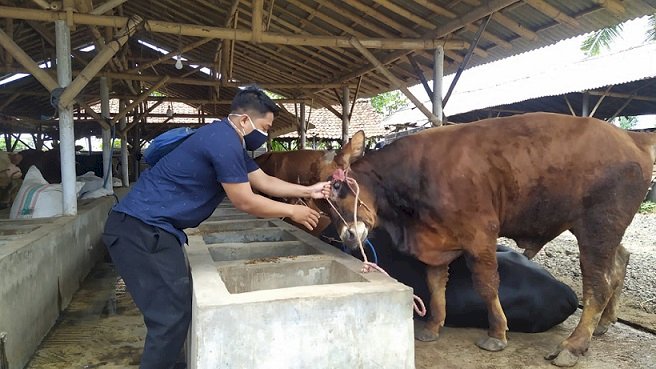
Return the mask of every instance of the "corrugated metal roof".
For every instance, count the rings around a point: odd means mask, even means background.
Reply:
[[[656,60],[656,41],[603,56],[592,57],[567,65],[562,65],[552,69],[538,72],[518,79],[485,88],[454,92],[445,109],[445,115],[448,117],[480,109],[510,104],[546,96],[556,96],[575,92],[598,89],[602,87],[632,82],[656,77],[656,63],[645,63],[646,60]],[[393,114],[384,120],[384,125],[395,125],[407,123],[414,123],[423,124],[427,122],[426,117],[417,109],[413,107],[401,110]],[[430,109],[431,105],[429,101],[425,101],[425,105]],[[548,106],[540,110],[549,111]]]

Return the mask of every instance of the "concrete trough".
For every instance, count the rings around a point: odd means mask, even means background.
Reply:
[[[89,271],[104,254],[104,249],[100,237],[109,210],[115,201],[112,197],[104,198],[79,203],[78,216],[19,220],[0,219],[0,332],[7,332],[5,351],[10,369],[22,369],[29,360],[40,343],[55,323],[60,313],[70,302],[74,294]]]
[[[412,289],[379,273],[361,273],[360,261],[277,219],[242,219],[243,214],[228,206],[220,206],[214,214],[214,219],[209,219],[194,230],[188,230],[190,244],[186,249],[190,264],[194,287],[192,324],[187,345],[187,366],[194,369],[225,368],[395,368],[415,368],[412,311]]]

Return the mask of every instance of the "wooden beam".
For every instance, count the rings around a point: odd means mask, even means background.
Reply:
[[[615,15],[623,15],[626,11],[626,10],[623,4],[616,0],[593,0],[593,2],[594,2],[611,13]]]
[[[10,104],[17,98],[20,96],[19,93],[15,93],[3,101],[1,105],[0,103],[0,113],[6,107]]]
[[[59,85],[56,80],[52,77],[44,70],[40,68],[37,63],[32,60],[30,56],[25,53],[1,28],[0,31],[0,45],[11,55],[31,74],[49,91],[52,91],[60,86]]]
[[[139,122],[157,107],[163,103],[163,101],[159,101],[161,102],[157,102],[144,111],[134,118],[133,122],[131,123],[122,130],[119,130],[119,133],[124,137],[126,136],[128,131],[139,124]]]
[[[553,19],[557,22],[561,23],[566,24],[574,28],[580,28],[581,26],[579,22],[575,19],[569,16],[559,9],[554,7],[542,0],[524,0],[527,4],[543,13]]]
[[[393,74],[386,69],[381,62],[377,60],[375,56],[368,50],[361,45],[357,39],[353,38],[351,41],[353,46],[360,51],[369,62],[374,65],[376,69],[388,79],[395,88],[401,90],[415,105],[428,119],[434,125],[442,125],[441,119],[432,114],[432,112],[427,109],[422,102],[415,97],[402,82],[396,78]]]
[[[496,12],[498,13],[494,13],[492,19],[504,27],[518,35],[531,41],[536,41],[538,38],[538,34],[530,30],[519,23],[502,14],[501,12]]]
[[[14,36],[14,24],[13,19],[6,19],[5,22],[6,29],[6,33],[9,38],[13,40]],[[6,67],[7,66],[11,66],[13,64],[13,60],[11,52],[6,55],[5,62]]]
[[[31,27],[52,47],[56,47],[55,41],[51,32],[47,30],[39,23],[32,21],[25,21]],[[84,56],[81,55],[81,53],[74,50],[70,53],[74,56],[74,60],[79,62],[85,66],[89,63]]]
[[[450,21],[434,30],[425,33],[422,37],[428,37],[436,39],[442,38],[456,30],[461,28],[465,25],[476,21],[502,9],[519,1],[520,0],[489,0],[486,4],[474,9],[463,16],[457,19]],[[350,72],[336,78],[332,83],[340,83],[348,81],[359,76],[370,72],[377,68],[372,65],[367,65],[355,71]],[[411,52],[407,50],[399,50],[388,54],[379,61],[383,64],[387,64],[404,56]],[[449,49],[445,47],[445,53]]]
[[[414,70],[416,75],[420,80],[429,98],[431,97],[433,93],[424,74],[424,73],[412,54],[408,54],[407,57]]]
[[[142,21],[141,17],[136,16],[129,19],[125,27],[118,31],[116,37],[110,42],[105,44],[105,46],[94,58],[75,78],[65,89],[59,99],[59,108],[63,109],[69,105],[83,88],[87,85],[126,42],[129,36],[136,32],[136,28]]]
[[[215,27],[207,25],[185,24],[155,20],[149,20],[145,22],[145,29],[150,32],[188,36],[203,37],[254,42],[253,32],[249,30]],[[433,49],[438,45],[444,45],[445,49],[462,49],[462,42],[458,41],[442,40],[431,37],[418,39],[402,38],[363,38],[358,41],[366,48],[417,50],[415,49]],[[333,47],[345,48],[350,47],[350,39],[346,36],[333,36],[299,35],[263,32],[261,42],[266,43],[290,45],[299,45],[319,47]],[[34,9],[0,6],[0,13],[6,18],[43,21],[67,20],[67,13]],[[83,25],[91,25],[120,28],[128,22],[128,17],[112,16],[106,16],[76,13],[69,14],[74,24]]]
[[[252,39],[254,43],[261,43],[262,39],[263,29],[263,16],[264,0],[252,0],[252,31],[253,37]]]
[[[599,95],[617,98],[630,98],[634,100],[639,100],[656,102],[656,96],[644,96],[625,93],[612,92],[604,93],[606,92],[592,90],[587,92],[591,95],[595,95],[599,96]]]
[[[145,91],[135,100],[111,119],[110,124],[113,125],[117,123],[120,119],[124,117],[137,106],[155,91],[165,84],[171,78],[168,76],[164,76],[154,85],[149,89]]]
[[[331,112],[337,117],[341,120],[343,119],[342,115],[343,114],[338,111],[329,103],[322,98],[318,96],[315,96],[314,99],[317,103]]]
[[[111,128],[106,119],[96,112],[85,102],[79,99],[75,101],[79,104],[79,105],[85,109],[86,114],[90,115],[91,116],[100,124],[103,129],[109,129]]]
[[[176,50],[170,52],[152,61],[140,65],[136,68],[126,71],[129,73],[142,71],[146,69],[154,66],[172,58],[173,57],[180,54],[185,53],[213,40],[212,38],[204,38],[194,42]]]
[[[562,96],[564,96],[564,99],[570,111],[572,116],[576,116],[576,114],[566,94]]]
[[[348,119],[349,121],[350,122],[353,112],[360,90],[361,84],[363,77],[364,76],[360,76],[358,80],[358,82],[353,99],[351,106],[349,110],[349,115]]]
[[[109,0],[104,3],[98,6],[91,11],[90,14],[95,15],[102,15],[114,8],[126,2],[128,0]]]

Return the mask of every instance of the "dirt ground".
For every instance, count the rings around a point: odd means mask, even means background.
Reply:
[[[137,368],[145,334],[145,328],[141,317],[110,264],[101,263],[92,271],[55,327],[46,338],[26,368],[31,369],[46,369],[95,368],[102,369]],[[491,353],[480,350],[473,343],[486,332],[480,329],[444,328],[439,340],[431,343],[416,342],[416,368],[478,369],[515,368],[529,369],[536,368],[556,368],[542,358],[571,332],[578,321],[578,312],[562,324],[547,332],[537,334],[509,333],[509,345],[503,352]],[[602,337],[593,339],[589,353],[578,362],[576,369],[656,368],[656,335],[635,329],[620,323],[614,326]]]

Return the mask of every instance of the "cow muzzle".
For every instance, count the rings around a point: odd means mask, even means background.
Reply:
[[[368,234],[368,230],[364,222],[359,221],[356,223],[351,223],[347,225],[341,227],[340,233],[340,237],[343,243],[347,246],[351,248],[356,248],[358,245],[358,241],[364,243],[367,238]]]

